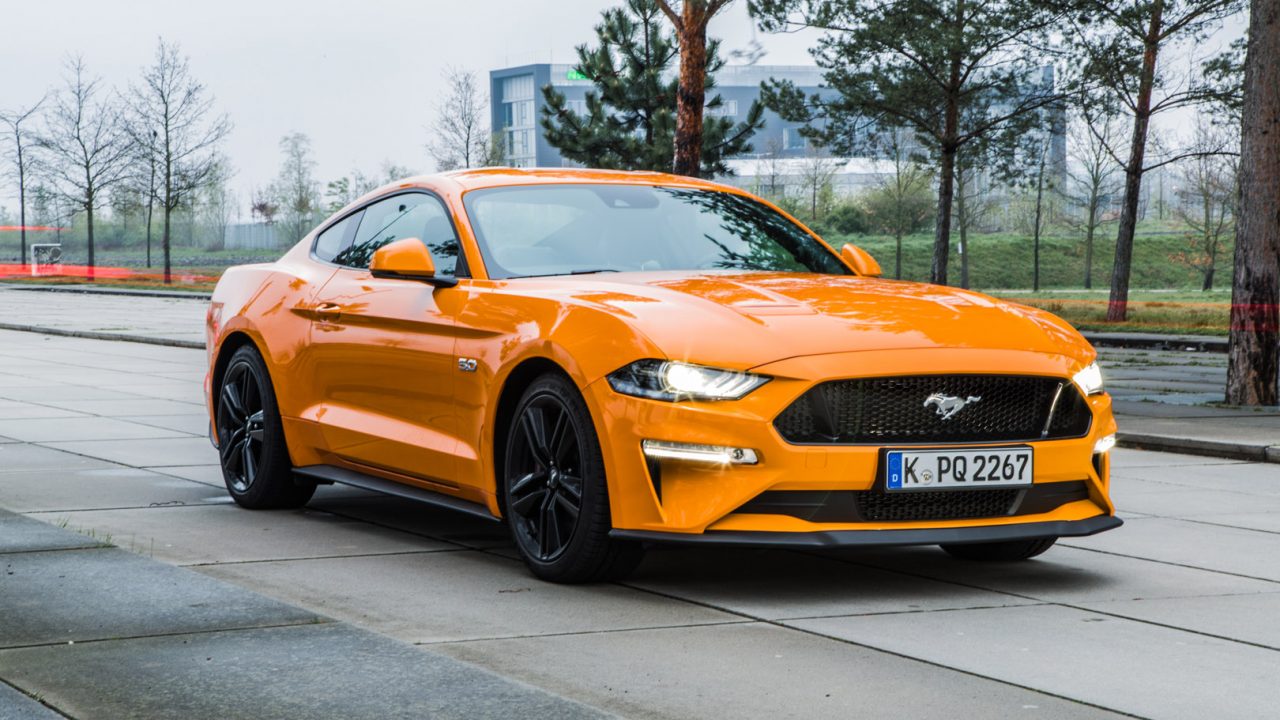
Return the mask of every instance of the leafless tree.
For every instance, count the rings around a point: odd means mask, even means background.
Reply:
[[[131,145],[123,126],[121,108],[112,98],[101,98],[100,80],[90,77],[82,58],[76,57],[68,60],[63,88],[53,95],[39,144],[47,158],[43,171],[57,191],[76,210],[86,215],[88,280],[93,280],[95,263],[95,212],[107,198],[106,192],[125,176],[131,156]]]
[[[18,208],[20,232],[20,262],[27,262],[27,237],[26,233],[27,185],[37,162],[35,153],[37,142],[33,128],[26,124],[38,122],[40,109],[47,96],[32,105],[7,112],[0,112],[0,129],[4,130],[8,142],[2,157],[8,160],[7,173],[18,187]]]
[[[444,99],[436,108],[436,117],[428,129],[431,136],[426,148],[441,171],[484,166],[492,159],[489,108],[475,73],[448,65],[443,72],[447,87]]]
[[[1115,116],[1105,114],[1091,115],[1082,112],[1068,131],[1070,161],[1067,167],[1068,199],[1080,209],[1080,215],[1067,217],[1067,225],[1084,234],[1084,288],[1092,289],[1095,238],[1106,221],[1106,210],[1110,197],[1121,188],[1117,179],[1122,167],[1108,151],[1119,139],[1121,130]]]
[[[312,157],[310,137],[302,133],[295,132],[283,137],[280,142],[282,163],[278,176],[272,186],[272,195],[279,208],[284,212],[284,232],[289,242],[295,241],[305,235],[320,208],[320,195],[319,184],[312,175],[316,163]]]
[[[961,264],[960,273],[960,287],[968,289],[970,285],[970,272],[971,250],[968,240],[971,231],[981,226],[993,207],[994,200],[989,188],[984,188],[981,182],[981,173],[976,163],[970,161],[965,152],[961,151],[957,155],[954,170],[955,193],[953,206],[955,218],[955,225],[959,238],[958,246]],[[931,217],[936,208],[936,200],[930,206],[922,210],[926,219]],[[934,181],[931,173],[927,176],[930,187]]]
[[[219,167],[218,147],[231,131],[232,126],[227,116],[214,113],[214,99],[205,86],[191,74],[188,58],[180,53],[179,45],[159,39],[152,65],[145,67],[139,84],[131,86],[128,96],[130,111],[129,129],[136,152],[141,153],[155,169],[155,195],[163,215],[161,238],[164,258],[164,283],[172,282],[171,249],[173,212],[188,202]]]
[[[895,278],[902,278],[902,238],[919,230],[932,216],[934,203],[930,192],[933,182],[933,175],[927,168],[910,157],[909,132],[903,128],[895,127],[887,129],[876,138],[875,145],[879,155],[892,164],[892,173],[881,178],[878,186],[867,196],[867,205],[877,227],[892,234],[895,239]]]
[[[1251,5],[1247,54],[1245,62],[1239,217],[1237,222],[1226,401],[1233,404],[1272,405],[1280,403],[1280,222],[1276,201],[1280,194],[1280,74],[1280,4],[1277,0],[1255,0]]]
[[[829,205],[833,194],[832,181],[841,167],[841,160],[832,157],[825,149],[815,144],[811,144],[800,166],[799,181],[803,195],[803,199],[807,202],[809,213],[808,221],[813,222],[820,220]]]
[[[764,152],[756,161],[753,191],[775,202],[783,199],[785,195],[785,184],[783,180],[783,175],[781,142],[776,138],[771,138],[767,143]]]
[[[206,250],[219,251],[225,248],[226,231],[237,212],[237,199],[228,184],[234,172],[225,158],[220,160],[216,171],[212,173],[197,195],[197,206],[203,225],[209,234],[205,244]]]
[[[1150,163],[1147,158],[1148,133],[1152,117],[1175,110],[1206,105],[1217,100],[1219,93],[1193,71],[1183,71],[1165,58],[1171,47],[1192,45],[1216,29],[1223,19],[1239,12],[1243,0],[1081,0],[1075,17],[1099,20],[1088,26],[1079,21],[1072,36],[1081,57],[1084,75],[1093,87],[1102,89],[1107,106],[1121,108],[1133,119],[1128,149],[1110,151],[1124,167],[1124,194],[1118,228],[1107,322],[1120,322],[1126,319],[1134,236],[1138,219],[1143,174],[1182,158],[1178,152]]]
[[[265,225],[273,225],[280,210],[279,206],[274,200],[272,191],[268,189],[256,188],[251,192],[250,203],[251,216],[260,218]]]
[[[1239,189],[1238,179],[1239,159],[1238,155],[1214,154],[1206,152],[1192,157],[1182,163],[1178,175],[1180,186],[1177,193],[1179,201],[1173,208],[1174,217],[1187,227],[1187,249],[1170,258],[1202,273],[1202,290],[1207,291],[1212,289],[1221,251],[1234,230]],[[1203,115],[1198,121],[1192,147],[1213,149],[1239,145],[1238,128],[1217,125]]]

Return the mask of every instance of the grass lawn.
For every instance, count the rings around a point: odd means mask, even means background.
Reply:
[[[1009,291],[991,291],[995,296],[1044,309],[1065,319],[1080,330],[1119,332],[1142,332],[1197,335],[1227,335],[1229,330],[1230,290],[1219,290],[1206,292],[1131,290],[1128,310],[1129,322],[1108,324],[1105,320],[1109,294],[1107,290],[1081,291],[1042,291],[1038,293]]]

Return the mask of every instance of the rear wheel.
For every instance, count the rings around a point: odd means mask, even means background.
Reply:
[[[303,506],[315,492],[315,483],[295,481],[272,384],[263,359],[254,347],[246,345],[235,351],[222,375],[217,394],[216,415],[221,467],[228,491],[237,504],[250,509],[289,508]]]
[[[559,374],[547,374],[532,382],[521,398],[507,433],[503,469],[506,513],[514,542],[529,568],[540,578],[554,582],[576,583],[618,579],[633,570],[644,554],[640,544],[610,539],[612,524],[602,456],[588,408],[573,383]]]
[[[966,560],[1008,562],[1026,560],[1042,554],[1055,544],[1057,537],[1047,537],[1027,540],[965,544],[945,544],[940,547],[954,557]]]

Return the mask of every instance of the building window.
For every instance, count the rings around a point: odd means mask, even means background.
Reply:
[[[705,108],[704,115],[711,117],[737,117],[738,113],[738,104],[737,100],[723,100],[719,107],[709,107]]]
[[[530,74],[503,78],[501,83],[502,99],[502,114],[506,156],[504,160],[509,166],[522,167],[535,165],[535,120],[534,77]]]
[[[798,128],[783,128],[783,148],[786,150],[804,150],[807,146],[807,140],[800,133]]]

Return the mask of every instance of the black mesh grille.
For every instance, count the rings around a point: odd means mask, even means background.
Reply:
[[[1083,481],[1037,483],[1027,489],[1005,488],[885,493],[882,489],[863,491],[834,490],[826,491],[766,491],[737,509],[736,513],[786,515],[817,523],[881,522],[972,519],[1046,513],[1064,504],[1089,498],[1087,484]]]
[[[895,493],[881,493],[870,491],[855,493],[855,501],[863,518],[867,521],[898,521],[966,519],[995,517],[1009,515],[1012,511],[1020,489],[992,489]]]
[[[934,375],[829,381],[811,388],[777,417],[773,424],[787,442],[807,444],[866,444],[959,442],[1023,441],[1084,436],[1092,419],[1087,403],[1070,381],[1045,377],[988,375]],[[967,401],[962,408],[944,419],[954,397]],[[1055,407],[1047,435],[1042,435],[1051,407]],[[929,399],[935,394],[941,397],[931,403]]]

